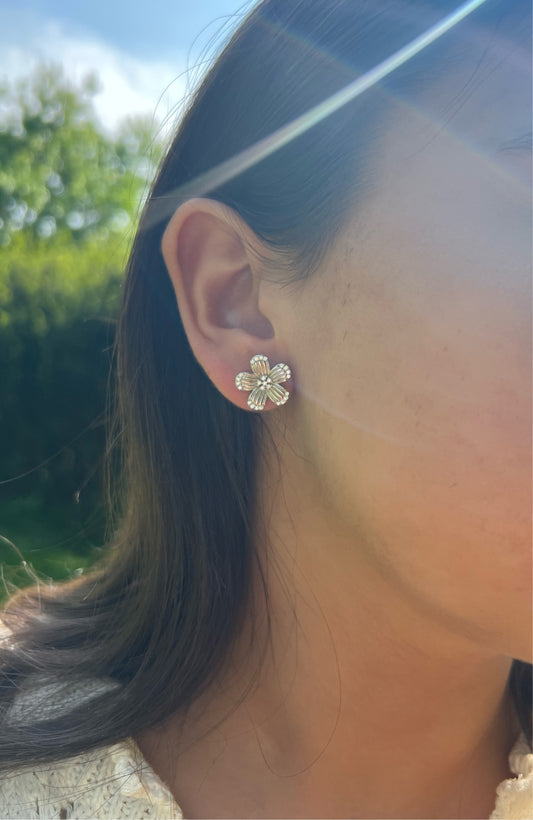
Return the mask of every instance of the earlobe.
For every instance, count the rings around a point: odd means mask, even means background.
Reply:
[[[166,228],[162,242],[162,252],[175,293],[184,328],[195,356],[217,388],[229,399],[239,406],[254,409],[262,409],[251,405],[235,381],[236,374],[242,372],[255,354],[260,353],[276,364],[282,359],[278,350],[273,322],[259,310],[260,272],[257,268],[257,257],[252,250],[255,237],[246,224],[228,207],[209,199],[193,199],[178,208]],[[279,399],[285,396],[286,389],[274,383],[268,386],[272,395]],[[258,396],[265,406],[267,394]]]

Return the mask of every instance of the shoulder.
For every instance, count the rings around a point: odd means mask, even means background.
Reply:
[[[93,750],[57,763],[16,769],[0,775],[0,818],[7,820],[38,818],[135,818],[181,819],[183,815],[170,792],[151,770],[131,738],[122,742],[97,750]]]

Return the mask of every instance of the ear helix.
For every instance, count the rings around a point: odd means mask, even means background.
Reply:
[[[264,410],[268,398],[276,405],[281,406],[287,402],[290,394],[286,388],[281,384],[291,378],[291,372],[289,366],[281,362],[271,369],[267,355],[259,354],[253,356],[250,362],[251,372],[240,372],[235,379],[236,388],[243,391],[251,391],[248,397],[247,402],[250,409],[258,411]]]

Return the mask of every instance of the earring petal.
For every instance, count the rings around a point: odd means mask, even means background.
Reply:
[[[265,376],[269,373],[270,369],[269,361],[266,355],[260,354],[256,354],[250,361],[250,365],[253,372],[257,377]]]
[[[285,404],[289,397],[289,393],[282,385],[278,384],[274,384],[267,389],[268,396],[275,404],[279,406]]]
[[[263,387],[255,387],[251,392],[249,396],[247,402],[249,407],[253,410],[263,410],[268,396],[267,390]]]
[[[257,376],[247,372],[241,372],[236,376],[235,381],[236,387],[240,390],[250,391],[258,386],[258,380]]]
[[[291,372],[289,366],[285,364],[281,363],[276,365],[270,372],[270,378],[274,383],[278,383],[283,382],[291,378]]]

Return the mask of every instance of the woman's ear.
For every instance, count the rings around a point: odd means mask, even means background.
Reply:
[[[247,409],[247,396],[235,386],[236,373],[250,370],[250,359],[257,354],[265,354],[273,365],[283,360],[283,351],[279,349],[273,324],[259,309],[259,291],[260,283],[258,257],[259,241],[255,235],[232,209],[214,200],[199,198],[189,200],[177,209],[165,230],[162,241],[162,253],[175,293],[184,328],[195,356],[219,391],[234,404]]]

